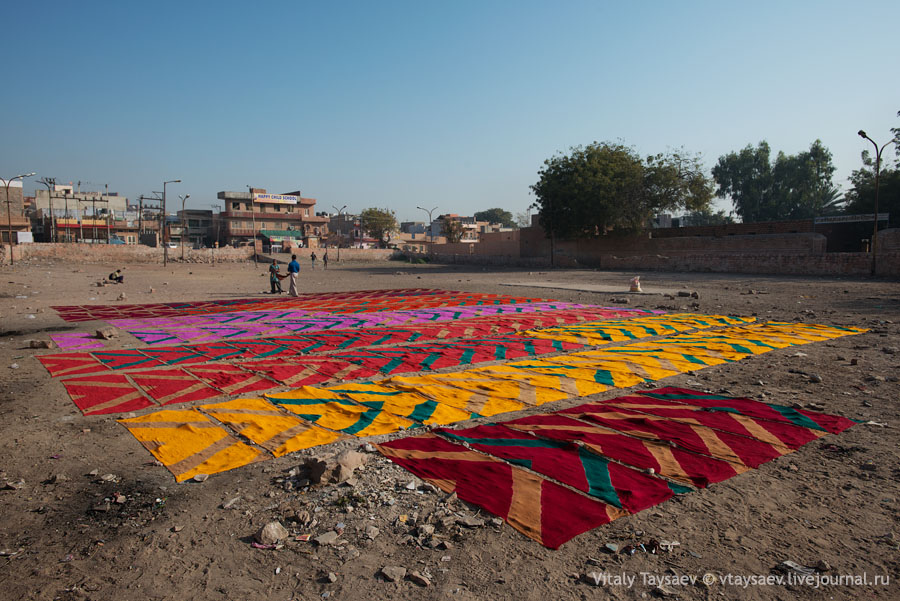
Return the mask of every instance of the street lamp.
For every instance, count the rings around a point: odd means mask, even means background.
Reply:
[[[898,142],[896,138],[889,141],[884,144],[879,148],[878,144],[868,136],[864,130],[859,130],[858,135],[862,138],[868,140],[872,143],[876,150],[875,173],[875,203],[873,225],[873,232],[871,244],[872,261],[871,274],[874,277],[876,273],[876,251],[878,218],[879,186],[880,164],[883,150],[889,145]]]
[[[256,238],[255,213],[255,206],[253,194],[251,185],[247,185],[250,196],[250,202],[252,225],[252,234],[253,256],[253,261],[255,265],[258,261],[257,259],[256,248]]]
[[[417,210],[418,209],[425,211],[428,215],[428,224],[430,235],[431,245],[430,243],[429,252],[433,252],[433,240],[434,236],[433,227],[432,212],[438,208],[437,206],[429,210],[422,207],[417,206]]]
[[[52,188],[55,187],[55,178],[48,177],[44,177],[39,182],[47,187],[48,191],[48,197],[50,217],[50,234],[49,241],[54,243],[54,237],[53,216],[52,193]]]
[[[167,266],[168,254],[168,229],[166,226],[166,185],[169,183],[181,183],[180,179],[164,181],[162,220],[161,226],[163,231],[162,231],[164,250],[164,266]]]
[[[10,249],[10,265],[12,266],[14,263],[12,243],[11,207],[11,202],[9,196],[9,189],[11,181],[18,179],[23,179],[37,174],[34,172],[18,175],[5,180],[6,195],[5,197],[7,205],[8,227],[8,241]],[[23,194],[24,196],[24,189]]]
[[[181,223],[181,260],[184,261],[184,240],[186,228],[185,227],[185,201],[190,197],[190,193],[185,195],[178,195],[182,202]]]
[[[335,205],[332,205],[334,209],[338,212],[339,221],[338,222],[340,227],[339,234],[338,248],[337,259],[338,264],[340,264],[340,254],[341,244],[343,236],[343,223],[341,217],[342,212],[347,208],[347,205],[342,206],[339,210]]]
[[[221,224],[222,215],[221,214],[222,210],[222,206],[217,204],[212,204],[208,205],[213,209],[218,209],[219,213],[217,217],[214,214],[213,216],[216,220],[216,237],[214,247],[218,247],[219,243]]]

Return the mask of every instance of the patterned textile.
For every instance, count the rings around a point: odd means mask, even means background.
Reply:
[[[504,519],[516,530],[549,548],[555,549],[578,534],[607,523],[626,514],[623,510],[571,490],[537,475],[494,458],[472,451],[431,434],[405,438],[378,445],[379,452],[419,477],[448,493],[455,492],[460,500],[483,507],[487,511]]]
[[[243,466],[267,458],[262,452],[241,442],[196,410],[163,410],[140,417],[118,420],[121,424],[173,474],[179,483],[199,474],[213,474]]]
[[[376,408],[370,408],[356,404],[335,393],[326,390],[304,386],[285,393],[267,395],[266,399],[303,418],[325,428],[357,436],[366,436],[392,433],[414,426],[415,422]]]

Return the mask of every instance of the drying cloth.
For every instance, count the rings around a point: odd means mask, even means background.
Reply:
[[[530,432],[539,437],[559,441],[580,443],[595,453],[640,469],[648,470],[675,481],[703,488],[710,484],[723,481],[748,469],[725,461],[690,452],[661,440],[657,441],[632,437],[615,431],[557,414],[539,414],[504,422],[504,426],[525,432]]]
[[[86,415],[116,413],[139,410],[155,404],[138,390],[135,386],[125,375],[115,374],[99,374],[97,375],[71,378],[63,382],[67,392],[76,406]]]
[[[609,406],[604,403],[589,403],[557,412],[557,414],[577,417],[639,438],[667,441],[688,450],[730,462],[736,466],[753,468],[792,451],[783,445],[769,443],[755,439],[713,429],[705,426],[689,424]]]
[[[315,426],[285,413],[263,399],[257,398],[243,398],[216,404],[200,405],[198,409],[233,428],[237,433],[268,450],[276,457],[299,450],[330,443],[346,438],[344,435]]]
[[[491,457],[472,451],[431,434],[425,434],[389,442],[378,446],[380,452],[415,475],[449,493],[454,491],[460,500],[476,505],[505,520],[518,531],[547,547],[554,549],[581,533],[607,523],[626,514],[623,510],[578,493],[532,473]]]
[[[62,377],[82,374],[106,372],[110,369],[89,353],[63,353],[61,354],[55,354],[37,355],[36,357],[50,374],[53,377]]]
[[[760,419],[792,424],[806,428],[815,429],[834,434],[842,432],[858,422],[839,416],[826,414],[774,404],[768,404],[744,398],[733,398],[684,389],[671,387],[639,392],[642,396],[685,403],[689,405],[702,407],[709,411],[721,411],[738,414]]]
[[[658,504],[670,498],[675,494],[689,492],[689,488],[675,484],[670,484],[659,478],[613,462],[574,444],[538,438],[527,433],[495,424],[490,424],[461,430],[439,428],[434,432],[456,442],[465,443],[471,448],[503,459],[573,487],[616,507],[635,513]]]
[[[230,364],[210,364],[201,366],[192,366],[185,369],[196,377],[226,394],[231,395],[240,395],[272,389],[278,387],[278,383]]]
[[[288,392],[266,395],[266,399],[303,418],[325,428],[361,437],[392,433],[414,426],[416,422],[378,409],[373,409],[354,403],[338,394],[324,389],[304,386]]]
[[[295,357],[272,360],[258,361],[243,363],[243,367],[265,375],[283,384],[291,386],[299,386],[366,378],[370,377],[378,373],[376,369],[337,359],[329,358],[317,358]]]
[[[626,320],[614,320],[574,324],[534,331],[527,331],[520,334],[537,338],[544,338],[588,345],[601,345],[610,342],[618,342],[663,335],[669,335],[695,329],[702,329],[754,322],[756,318],[731,317],[715,315],[680,314],[640,317]]]
[[[258,450],[241,442],[196,410],[163,410],[140,417],[118,420],[121,424],[173,474],[179,483],[199,474],[214,474],[269,458]]]
[[[162,361],[152,358],[138,350],[125,350],[111,351],[95,351],[91,354],[104,365],[112,369],[129,369],[159,367],[165,365]]]
[[[476,414],[429,399],[414,392],[370,382],[366,383],[349,383],[328,387],[329,392],[340,394],[366,407],[373,409],[383,410],[395,415],[407,417],[420,423],[442,425],[462,421],[480,416]]]
[[[701,425],[723,431],[750,437],[777,446],[783,446],[794,450],[825,435],[825,431],[774,421],[768,421],[742,415],[735,412],[709,411],[700,406],[688,405],[683,403],[640,396],[627,396],[604,402],[605,406],[629,412],[633,411],[665,418],[683,423]]]
[[[465,390],[457,386],[446,377],[454,374],[437,374],[433,375],[413,377],[398,376],[383,380],[379,384],[388,387],[415,393],[439,403],[460,409],[470,413],[486,416],[491,416],[524,408],[525,404],[510,398],[497,395],[492,396],[480,391]],[[459,372],[466,375],[468,379],[468,372]]]
[[[105,346],[103,341],[96,338],[96,336],[88,332],[64,332],[66,333],[51,334],[50,337],[58,348],[71,350],[74,349],[85,349],[102,348]]]
[[[181,369],[162,369],[130,374],[131,379],[159,404],[164,405],[211,399],[221,396],[221,392],[209,386]]]

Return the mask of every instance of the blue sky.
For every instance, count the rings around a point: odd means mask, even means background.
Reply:
[[[866,144],[855,133],[861,128],[878,141],[888,141],[891,127],[900,126],[900,80],[897,76],[896,24],[900,21],[900,2],[586,2],[470,1],[442,2],[44,2],[36,0],[5,9],[6,30],[0,41],[6,85],[1,102],[4,142],[0,148],[0,178],[29,171],[67,181],[102,183],[132,198],[161,189],[163,180],[183,179],[169,188],[169,197],[190,192],[189,207],[208,208],[218,191],[263,187],[274,193],[296,190],[318,199],[322,211],[346,204],[353,213],[370,206],[393,208],[401,220],[425,218],[416,205],[464,214],[496,206],[519,213],[535,199],[528,193],[544,160],[558,151],[597,140],[623,141],[644,155],[679,146],[702,154],[709,169],[721,154],[767,139],[775,152],[797,153],[819,137],[832,152],[842,188]]]

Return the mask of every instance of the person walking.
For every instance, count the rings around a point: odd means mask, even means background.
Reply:
[[[297,284],[298,284],[298,278],[300,270],[300,265],[297,259],[297,255],[292,255],[292,260],[288,265],[287,269],[290,280],[289,295],[295,297],[299,296]]]
[[[327,271],[328,261],[328,251],[326,250],[323,255],[322,259],[323,263],[323,269]]]
[[[271,294],[284,293],[280,283],[281,276],[279,273],[279,268],[276,260],[273,260],[269,268],[271,289]]]
[[[311,267],[314,271],[317,258],[316,254],[313,251],[310,256],[311,262]]]

